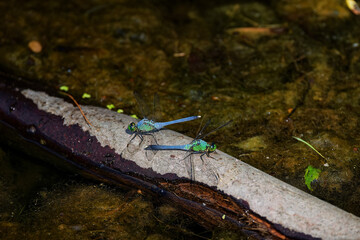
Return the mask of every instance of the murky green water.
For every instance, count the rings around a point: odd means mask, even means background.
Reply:
[[[360,101],[359,74],[359,19],[348,10],[344,1],[331,0],[325,1],[228,1],[219,3],[204,1],[175,1],[170,4],[166,1],[143,2],[139,1],[59,1],[50,3],[34,0],[24,3],[20,1],[0,2],[1,19],[0,34],[0,66],[57,90],[62,85],[70,86],[70,92],[83,104],[92,104],[105,107],[110,103],[127,114],[139,114],[132,91],[137,91],[150,101],[156,91],[160,97],[161,120],[169,120],[199,113],[212,121],[211,129],[228,120],[234,120],[233,124],[209,136],[206,140],[216,142],[220,149],[274,176],[360,217],[359,150],[359,105]],[[124,196],[113,189],[78,180],[57,182],[66,175],[60,174],[51,181],[35,180],[49,177],[48,172],[55,171],[47,165],[24,181],[27,186],[21,187],[24,183],[14,180],[14,175],[23,175],[17,167],[5,167],[11,174],[2,173],[0,185],[2,201],[0,232],[11,231],[14,239],[24,231],[34,237],[78,232],[79,238],[103,236],[111,238],[111,232],[122,232],[129,235],[130,229],[122,229],[114,223],[124,212],[114,211],[117,205],[134,201],[147,216],[131,212],[125,219],[140,217],[146,219],[135,238],[146,235],[150,239],[173,237],[154,227],[160,224],[164,229],[177,227],[180,235],[184,232],[177,226],[184,225],[175,210],[168,210],[174,225],[167,226],[169,219],[158,212],[165,206],[157,207],[135,194],[126,202]],[[313,191],[308,190],[304,181],[305,169],[310,165],[322,169],[319,178],[312,183]],[[199,124],[194,122],[184,125],[176,125],[170,128],[195,137]],[[316,148],[326,159],[321,157],[304,144],[295,140],[292,136],[300,137]],[[32,41],[40,42],[42,49],[37,54],[27,46]],[[19,157],[2,157],[2,164],[11,165]],[[91,94],[91,100],[80,100],[84,92]],[[11,150],[3,150],[2,155],[12,155]],[[109,215],[102,218],[97,217],[105,210]],[[32,166],[21,156],[22,164]],[[211,238],[212,233],[204,233],[204,237]],[[62,212],[64,221],[58,220]],[[91,203],[85,201],[95,196]],[[59,216],[52,221],[49,216]],[[185,230],[196,234],[200,232]]]
[[[150,239],[232,239],[245,238],[238,234],[219,229],[212,231],[206,230],[182,214],[172,206],[164,204],[137,191],[125,191],[94,182],[89,182],[76,176],[59,171],[50,166],[44,166],[42,162],[37,161],[26,156],[17,154],[11,151],[0,149],[0,233],[1,239]]]

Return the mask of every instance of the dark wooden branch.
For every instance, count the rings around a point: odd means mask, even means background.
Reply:
[[[151,137],[146,137],[140,146],[138,137],[130,142],[131,137],[124,130],[133,119],[128,116],[96,107],[82,107],[86,115],[95,127],[88,126],[78,109],[71,104],[59,98],[51,97],[44,93],[26,89],[17,89],[5,80],[0,83],[0,119],[2,132],[10,133],[18,141],[26,144],[23,150],[29,152],[35,147],[57,157],[56,161],[51,158],[53,164],[71,166],[71,169],[87,177],[124,187],[139,189],[158,196],[175,205],[206,227],[220,226],[241,230],[253,236],[278,239],[295,238],[302,239],[325,238],[337,238],[350,239],[360,235],[360,219],[288,185],[220,151],[214,154],[214,159],[207,159],[217,170],[221,180],[214,179],[210,170],[203,167],[200,159],[195,158],[196,172],[196,181],[190,181],[182,152],[153,152],[144,150],[144,146],[151,143]],[[181,144],[189,142],[190,138],[169,130],[156,133],[157,141],[162,143]]]

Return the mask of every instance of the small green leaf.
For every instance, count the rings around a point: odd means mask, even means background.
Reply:
[[[70,87],[64,85],[60,87],[60,90],[66,92],[68,92],[69,88]]]
[[[82,97],[83,99],[87,98],[91,98],[91,95],[87,93],[83,93]]]
[[[112,104],[108,104],[106,107],[110,110],[111,110],[116,107]]]
[[[131,115],[131,117],[138,119],[139,118],[135,115]]]
[[[321,170],[313,167],[310,165],[309,165],[306,170],[304,175],[305,183],[309,190],[313,191],[312,187],[311,189],[311,184],[314,180],[318,179],[321,172]]]
[[[122,109],[118,109],[117,112],[119,113],[123,113],[125,111]]]

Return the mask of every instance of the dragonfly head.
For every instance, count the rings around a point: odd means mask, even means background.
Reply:
[[[133,133],[137,131],[137,127],[135,123],[133,122],[131,122],[128,126],[127,130],[128,129],[131,133]]]
[[[209,153],[211,153],[215,151],[217,147],[215,144],[216,143],[211,143],[211,145],[209,145],[208,150]]]

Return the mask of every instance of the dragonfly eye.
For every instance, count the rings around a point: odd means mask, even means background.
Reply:
[[[131,132],[135,132],[136,130],[136,124],[133,122],[131,122],[128,126],[128,130]]]
[[[215,151],[217,147],[216,147],[215,143],[212,143],[209,148],[209,152],[214,152]]]

